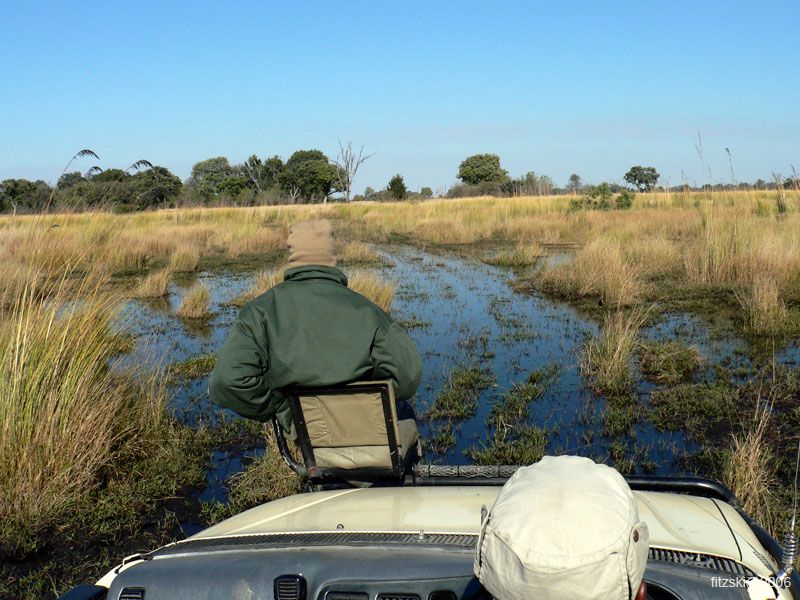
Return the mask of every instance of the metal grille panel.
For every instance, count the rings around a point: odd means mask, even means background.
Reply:
[[[151,557],[243,547],[262,547],[294,545],[298,546],[331,545],[364,545],[385,544],[451,546],[463,548],[474,548],[477,542],[477,535],[472,534],[442,533],[396,533],[374,532],[327,532],[323,533],[285,533],[235,536],[219,538],[186,540],[155,551]]]
[[[749,568],[733,560],[711,555],[664,549],[651,547],[649,550],[649,560],[656,561],[667,562],[697,567],[717,570],[736,575],[750,577],[756,575]]]

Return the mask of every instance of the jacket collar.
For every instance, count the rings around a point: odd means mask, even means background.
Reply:
[[[326,279],[347,286],[348,282],[347,277],[338,268],[320,265],[303,265],[285,270],[284,281],[303,281],[315,279]]]

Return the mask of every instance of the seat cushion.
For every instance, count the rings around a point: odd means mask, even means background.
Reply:
[[[314,455],[317,466],[327,468],[350,469],[378,467],[391,468],[392,464],[385,432],[382,445],[363,445],[332,447],[314,447]],[[398,422],[398,444],[403,460],[420,437],[416,423],[413,419],[406,419]]]

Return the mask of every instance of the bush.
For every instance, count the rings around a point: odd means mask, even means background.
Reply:
[[[635,194],[629,190],[621,189],[618,196],[614,199],[614,191],[619,188],[604,182],[596,186],[587,186],[587,193],[585,196],[571,199],[569,204],[570,210],[584,210],[595,209],[606,210],[614,208],[620,210],[631,208],[635,198]]]
[[[615,199],[616,209],[621,210],[626,209],[630,209],[632,206],[635,198],[635,194],[631,191],[627,190],[623,190]]]

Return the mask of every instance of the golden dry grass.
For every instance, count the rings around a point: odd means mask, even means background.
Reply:
[[[159,377],[132,377],[110,371],[108,361],[125,347],[118,308],[122,299],[110,291],[102,263],[104,257],[98,256],[97,270],[86,272],[64,271],[56,261],[51,270],[32,267],[19,272],[29,280],[17,289],[0,315],[0,353],[3,376],[0,380],[0,520],[6,533],[22,530],[30,533],[47,525],[79,502],[99,484],[98,475],[135,446],[141,446],[167,423]],[[39,234],[33,232],[29,243],[33,253]]]
[[[627,257],[620,242],[606,238],[599,238],[591,241],[575,255],[574,261],[551,266],[545,266],[534,275],[533,282],[544,290],[563,296],[598,296],[604,305],[619,306],[627,306],[635,303],[643,293],[645,285],[642,279],[643,268],[639,263]]]
[[[209,317],[209,302],[210,294],[208,288],[202,285],[195,285],[185,295],[176,314],[180,317],[190,319],[203,319]]]
[[[251,254],[267,254],[279,252],[285,247],[285,235],[280,231],[262,228],[249,233],[244,232],[240,233],[235,231],[224,231],[219,239],[220,243],[227,246],[227,250],[229,258],[236,258],[242,255]]]
[[[370,272],[357,271],[348,275],[348,287],[354,291],[366,297],[386,312],[390,312],[395,289],[395,284],[384,280],[374,273]]]
[[[337,264],[342,265],[359,265],[380,263],[381,259],[380,255],[372,250],[368,245],[362,242],[354,241],[346,243],[337,242]]]
[[[778,284],[773,280],[767,277],[757,277],[749,288],[736,294],[741,306],[746,330],[753,334],[768,336],[776,336],[785,331],[789,325],[789,314],[784,303],[779,296]]]
[[[165,268],[138,279],[135,287],[131,293],[131,296],[137,298],[159,298],[167,295],[170,281],[173,273],[171,268]]]
[[[195,247],[187,246],[178,248],[170,255],[169,267],[176,272],[190,272],[196,270],[200,259],[200,251]]]
[[[234,306],[242,306],[264,293],[271,288],[284,280],[284,269],[277,270],[262,271],[256,274],[254,283],[246,291],[231,302]]]
[[[729,459],[725,466],[723,474],[723,483],[733,491],[747,513],[768,530],[774,530],[774,507],[775,462],[773,454],[768,442],[770,431],[771,404],[759,406],[754,416],[753,421],[742,433],[733,434]]]

